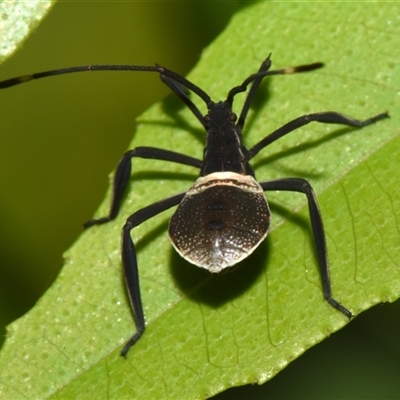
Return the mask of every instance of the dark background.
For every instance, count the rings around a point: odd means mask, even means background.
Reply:
[[[17,88],[1,93],[0,104],[2,116],[12,114],[12,118],[1,118],[0,181],[2,185],[0,205],[0,322],[5,336],[5,326],[29,310],[55,278],[62,265],[62,254],[82,232],[82,222],[91,218],[104,195],[108,182],[108,176],[127,147],[134,131],[135,117],[153,103],[169,93],[153,74],[136,76],[104,72],[100,78],[85,73],[63,78],[48,79],[32,84],[22,92]],[[87,2],[83,3],[59,3],[19,51],[1,67],[0,76],[4,79],[21,74],[68,66],[98,63],[125,64],[153,64],[157,62],[185,75],[195,65],[203,49],[223,30],[232,15],[240,6],[239,2],[176,3],[162,2],[108,3]],[[359,317],[348,326],[305,354],[265,385],[232,389],[216,397],[221,399],[246,398],[399,398],[400,354],[399,302],[393,305],[380,305]],[[60,93],[55,99],[54,90]],[[19,112],[15,115],[16,103]]]

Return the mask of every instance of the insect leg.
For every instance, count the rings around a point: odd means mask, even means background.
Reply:
[[[180,203],[186,193],[180,193],[147,206],[131,215],[127,220],[122,231],[122,256],[126,286],[129,297],[131,308],[134,315],[137,331],[126,344],[120,354],[125,357],[130,349],[142,335],[145,329],[145,322],[140,292],[138,268],[135,246],[130,235],[131,230],[145,221],[170,208]]]
[[[327,112],[315,113],[301,116],[287,123],[264,138],[249,150],[248,155],[249,159],[253,158],[258,152],[280,138],[297,129],[312,122],[316,122],[334,124],[339,124],[354,127],[364,127],[372,124],[378,121],[390,117],[387,112],[379,114],[375,116],[362,121],[348,117],[336,112],[327,111]]]
[[[142,146],[128,151],[124,154],[118,165],[114,178],[113,187],[113,195],[109,215],[101,218],[88,221],[84,224],[84,228],[87,228],[93,225],[105,223],[114,219],[118,214],[124,193],[129,181],[131,174],[131,170],[132,158],[136,157],[140,158],[144,158],[162,160],[192,166],[197,168],[201,168],[201,160],[182,154],[168,150],[150,147],[146,147]]]
[[[160,79],[179,97],[192,112],[207,131],[207,125],[203,115],[196,105],[192,101],[189,96],[186,86],[165,75],[160,75]]]
[[[249,110],[259,86],[264,78],[267,76],[299,73],[312,71],[323,67],[323,63],[318,62],[306,65],[303,65],[268,71],[271,65],[270,54],[262,63],[257,73],[251,75],[240,85],[233,88],[229,93],[227,99],[228,103],[232,104],[233,98],[236,94],[247,90],[247,86],[251,83],[251,87],[247,96],[237,123],[237,127],[242,131]]]
[[[321,215],[314,192],[310,184],[307,180],[300,178],[286,178],[270,181],[260,183],[261,187],[266,191],[277,190],[299,192],[305,194],[307,198],[311,223],[319,264],[322,282],[323,292],[325,298],[329,304],[349,318],[353,316],[351,312],[332,297],[331,285],[330,281],[327,248],[323,224]]]
[[[248,113],[250,109],[251,104],[258,89],[261,83],[265,76],[261,76],[253,80],[251,87],[247,96],[237,123],[236,126],[242,131]],[[263,61],[257,73],[261,73],[268,70],[271,67],[270,54],[267,59]]]

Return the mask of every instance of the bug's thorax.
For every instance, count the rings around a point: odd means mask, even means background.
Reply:
[[[218,273],[229,267],[234,265],[251,254],[266,236],[269,228],[270,212],[261,187],[252,176],[239,174],[234,172],[217,172],[199,178],[186,194],[170,221],[169,232],[172,243],[180,255],[191,263],[208,270],[213,273]]]
[[[205,118],[207,125],[207,136],[203,159],[203,166],[199,176],[205,176],[217,172],[228,171],[246,175],[253,175],[253,171],[248,163],[246,155],[247,151],[242,144],[242,136],[240,130],[235,124],[237,117],[233,112],[230,105],[226,101],[217,103],[211,102],[208,105],[208,113]]]

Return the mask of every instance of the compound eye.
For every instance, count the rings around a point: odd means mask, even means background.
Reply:
[[[231,113],[229,117],[230,121],[232,122],[236,122],[237,118],[237,115],[235,113]]]

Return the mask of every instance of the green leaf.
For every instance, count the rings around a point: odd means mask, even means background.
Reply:
[[[33,32],[37,26],[50,10],[55,1],[28,1],[20,2],[4,1],[0,3],[0,14],[1,18],[0,29],[0,62],[2,62],[16,51],[22,44],[29,34]]]
[[[0,358],[0,398],[206,398],[229,387],[268,380],[304,351],[347,323],[347,319],[324,301],[308,221],[306,200],[301,194],[269,193],[273,215],[272,230],[266,242],[233,273],[222,277],[212,277],[181,260],[172,249],[165,232],[170,211],[150,220],[131,233],[138,250],[142,294],[147,324],[146,333],[130,351],[126,361],[118,355],[122,346],[135,330],[122,281],[120,254],[120,230],[126,218],[132,211],[168,195],[187,189],[196,177],[196,171],[163,162],[136,159],[130,189],[117,221],[85,231],[67,254],[65,265],[56,282],[29,313],[11,325]],[[271,50],[274,68],[320,61],[327,63],[325,69],[307,74],[275,77],[268,80],[246,127],[246,141],[250,146],[287,121],[305,113],[333,110],[361,119],[389,110],[392,118],[361,130],[314,124],[299,130],[273,144],[254,159],[258,179],[264,180],[287,176],[301,176],[309,179],[316,191],[324,220],[329,250],[334,297],[357,314],[379,302],[396,300],[400,291],[398,210],[400,195],[396,181],[399,164],[400,141],[398,123],[399,64],[391,53],[399,37],[393,29],[397,7],[391,3],[369,4],[367,8],[360,3],[270,3],[264,2],[243,8],[223,34],[203,53],[201,61],[189,77],[215,99],[224,98],[228,90],[254,72]],[[201,157],[204,134],[188,110],[177,109],[177,100],[170,98],[142,115],[132,146],[153,145]],[[106,215],[110,201],[108,195],[96,216]],[[235,103],[235,110],[240,110],[242,99]]]

